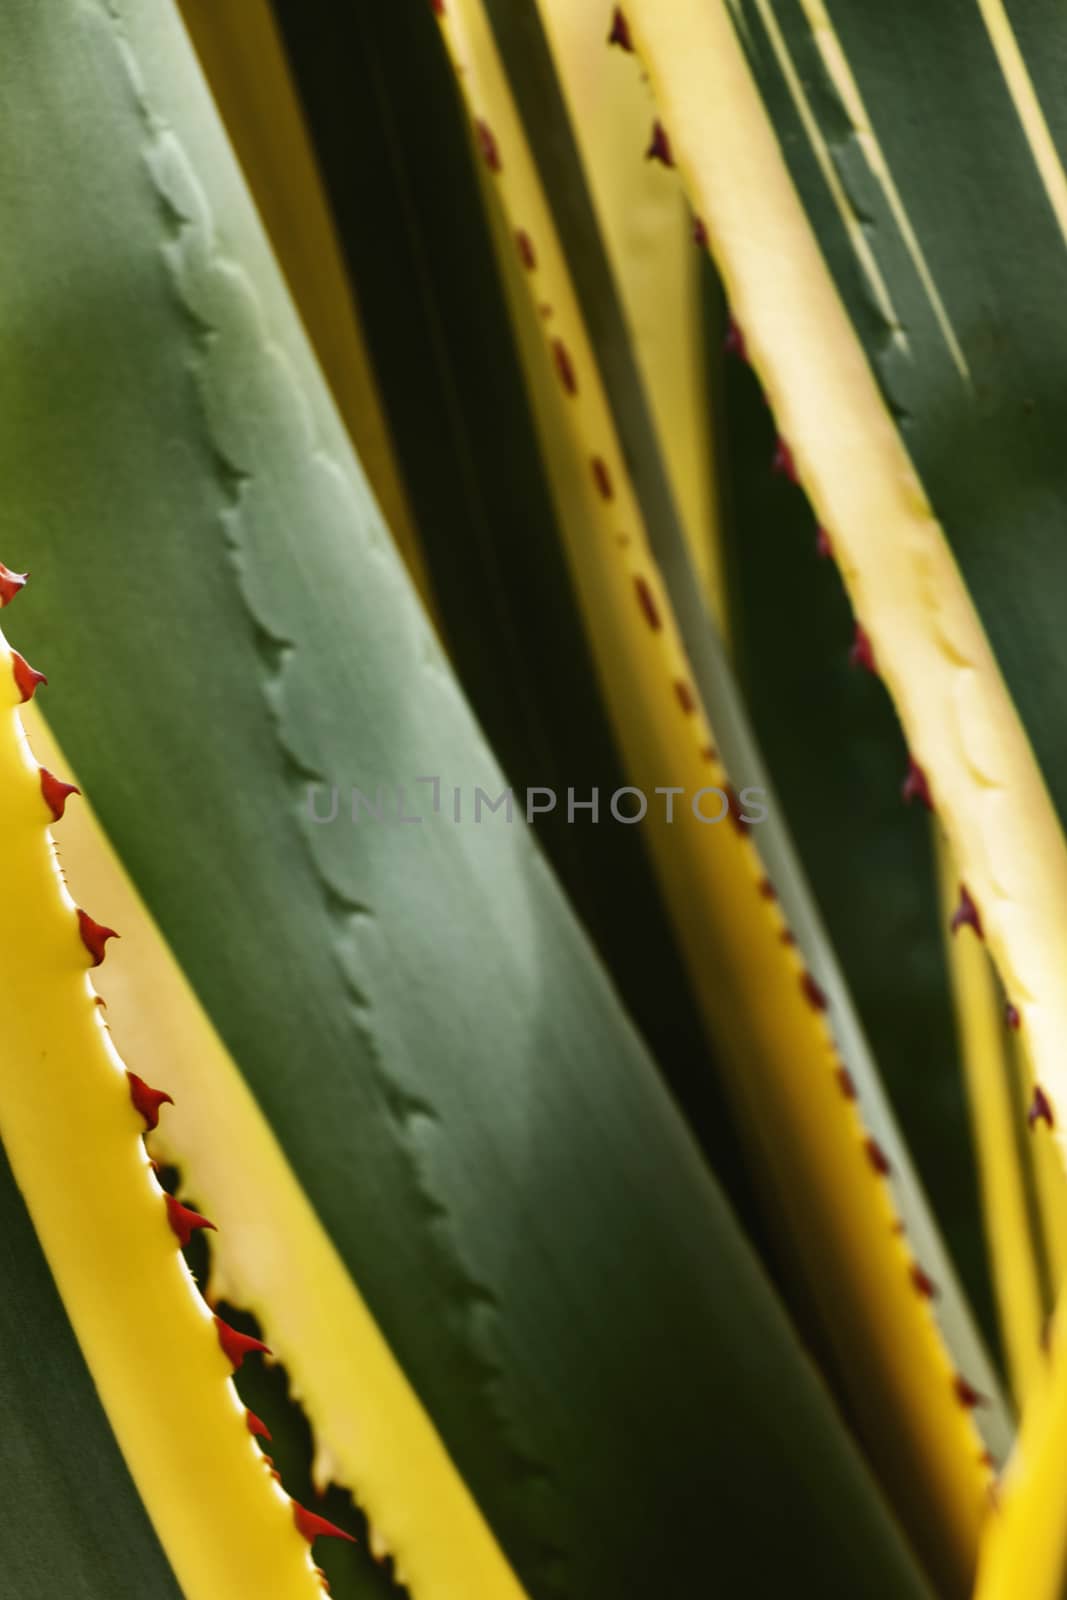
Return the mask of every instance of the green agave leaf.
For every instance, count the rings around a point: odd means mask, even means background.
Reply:
[[[5,1157],[0,1148],[0,1273],[4,1285],[0,1300],[0,1481],[4,1486],[4,1507],[0,1519],[0,1568],[3,1590],[14,1600],[46,1592],[91,1600],[179,1600],[180,1592],[117,1447]]]
[[[334,207],[445,632],[450,657],[497,756],[517,791],[544,784],[561,797],[557,809],[536,818],[536,833],[651,1048],[750,1228],[759,1226],[729,1116],[717,1084],[669,920],[638,829],[567,825],[565,795],[611,794],[626,781],[610,732],[560,538],[471,152],[468,130],[437,35],[421,10],[401,7],[357,8],[345,18],[332,7],[278,0],[277,7]],[[363,149],[388,149],[389,161],[352,162],[353,139]]]
[[[684,1595],[705,1580],[770,1590],[788,1580],[843,1594],[920,1595],[923,1584],[583,936],[521,825],[455,825],[447,808],[416,825],[311,821],[306,786],[405,786],[409,810],[423,775],[496,795],[503,783],[410,590],[316,370],[171,6],[160,0],[42,6],[18,0],[0,18],[6,162],[0,200],[17,248],[0,265],[7,316],[2,462],[12,559],[33,566],[39,602],[25,604],[19,642],[47,657],[58,695],[53,723],[121,854],[255,1092],[304,1186],[532,1595]],[[773,1541],[766,1537],[767,1506],[790,1508]]]

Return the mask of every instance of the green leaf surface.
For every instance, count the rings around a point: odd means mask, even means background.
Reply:
[[[52,674],[54,726],[123,858],[272,1123],[288,1157],[533,1596],[687,1595],[706,1581],[770,1592],[787,1581],[842,1595],[921,1595],[924,1586],[617,1000],[525,829],[497,819],[477,828],[428,813],[422,823],[314,824],[306,811],[306,785],[405,785],[410,808],[420,776],[497,793],[503,781],[421,615],[320,381],[171,7],[160,0],[14,2],[0,18],[0,116],[7,134],[0,198],[13,248],[0,265],[6,336],[1,454],[10,559],[33,568],[37,599],[22,604],[17,638]],[[767,1539],[768,1506],[791,1512]]]

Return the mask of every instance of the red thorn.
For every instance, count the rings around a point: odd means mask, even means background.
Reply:
[[[810,972],[805,971],[801,978],[801,987],[805,997],[814,1010],[825,1012],[828,1008],[827,996]]]
[[[718,753],[716,747],[710,744],[702,747],[700,754],[701,758],[706,762],[712,763],[718,761]]]
[[[963,926],[970,926],[981,940],[984,936],[981,919],[977,908],[966,886],[961,885],[959,902],[957,908],[952,917],[949,930],[954,934]]]
[[[431,6],[436,16],[445,16],[445,0],[431,0]]]
[[[728,804],[728,812],[732,822],[737,831],[743,834],[747,833],[749,829],[749,824],[743,816],[741,802],[735,790],[732,785],[727,784],[725,788]]]
[[[979,1392],[962,1375],[957,1374],[954,1379],[954,1391],[959,1404],[969,1410],[989,1404],[986,1398]]]
[[[248,1353],[259,1352],[269,1355],[273,1352],[262,1341],[238,1331],[217,1316],[214,1320],[220,1345],[224,1353],[230,1361],[235,1371],[240,1370],[245,1357]]]
[[[758,885],[758,891],[761,897],[774,902],[777,898],[776,891],[772,882],[768,877],[763,876]]]
[[[845,1066],[841,1065],[836,1069],[836,1080],[839,1088],[844,1097],[852,1101],[857,1100],[857,1093],[854,1081],[850,1072]]]
[[[709,242],[709,237],[706,225],[701,217],[695,215],[692,226],[692,237],[695,244],[702,249],[707,249]]]
[[[849,654],[849,664],[854,667],[859,667],[872,674],[876,675],[877,671],[872,644],[868,635],[860,624],[855,624],[853,641]]]
[[[772,472],[777,475],[785,476],[790,482],[796,483],[798,479],[794,460],[791,449],[784,439],[779,438],[776,443],[775,453],[772,462]]]
[[[910,803],[912,799],[918,798],[926,809],[932,811],[934,808],[927,778],[924,769],[909,755],[908,772],[900,790],[904,803]]]
[[[882,1177],[888,1177],[891,1172],[890,1162],[881,1147],[873,1137],[868,1137],[865,1141],[865,1150],[868,1160],[875,1171]]]
[[[43,798],[51,811],[55,821],[61,820],[64,815],[67,799],[72,795],[80,795],[81,791],[75,785],[59,780],[47,769],[42,766],[40,770],[40,781]]]
[[[173,1098],[169,1093],[150,1087],[143,1079],[133,1072],[127,1071],[127,1076],[131,1100],[136,1110],[143,1118],[148,1131],[154,1130],[158,1125],[160,1108],[164,1104],[174,1105]]]
[[[475,119],[475,130],[477,142],[482,155],[491,171],[498,174],[501,170],[501,161],[498,146],[495,137],[487,123],[481,119]]]
[[[272,1441],[272,1436],[266,1424],[250,1409],[246,1409],[246,1423],[248,1430],[254,1437],[263,1438],[268,1441]]]
[[[985,1449],[979,1455],[978,1459],[980,1464],[995,1472],[997,1469],[995,1458],[989,1450]]]
[[[937,1298],[939,1293],[937,1286],[934,1282],[918,1263],[913,1262],[910,1269],[910,1277],[913,1286],[920,1295],[931,1300]]]
[[[188,1246],[194,1231],[205,1230],[217,1231],[214,1224],[208,1219],[197,1212],[181,1204],[173,1195],[165,1194],[164,1198],[167,1210],[169,1224],[183,1249]]]
[[[25,573],[17,573],[12,571],[0,562],[0,608],[10,603],[26,584],[29,575]]]
[[[515,236],[519,255],[523,265],[528,270],[534,270],[536,266],[536,254],[532,241],[527,233],[522,229],[517,229]]]
[[[816,554],[821,559],[829,559],[833,557],[833,546],[829,535],[825,529],[820,526],[816,533]]]
[[[571,395],[577,394],[577,381],[571,357],[566,347],[560,339],[555,339],[552,345],[554,359],[558,376],[566,392]]]
[[[1043,1088],[1035,1084],[1027,1117],[1028,1124],[1031,1129],[1035,1127],[1038,1121],[1044,1121],[1050,1129],[1055,1127],[1055,1118],[1051,1104]]]
[[[747,360],[747,350],[744,336],[740,326],[732,316],[729,321],[726,335],[724,341],[724,349],[727,354],[734,355],[742,360]]]
[[[30,666],[22,655],[12,648],[11,653],[14,679],[20,695],[20,702],[25,703],[32,699],[38,686],[42,684],[47,685],[47,677]]]
[[[621,9],[616,7],[613,15],[611,29],[608,36],[608,43],[619,47],[627,52],[632,52],[634,48],[630,29]]]
[[[591,467],[598,492],[605,501],[611,501],[614,496],[613,483],[607,467],[603,460],[599,457],[592,457],[591,462]]]
[[[1014,1031],[1018,1031],[1021,1026],[1021,1017],[1017,1008],[1012,1002],[1008,1001],[1005,1005],[1005,1021],[1008,1027]]]
[[[691,691],[685,680],[675,680],[674,687],[679,704],[683,712],[688,715],[695,711],[695,702]]]
[[[310,1543],[317,1537],[322,1536],[334,1537],[355,1543],[354,1536],[313,1512],[309,1511],[294,1500],[292,1504],[295,1524],[302,1536]]]
[[[650,143],[646,153],[646,160],[656,160],[666,167],[673,167],[674,163],[673,156],[668,135],[661,122],[657,119],[654,123]]]
[[[93,958],[91,964],[95,968],[103,962],[106,952],[105,946],[108,940],[119,936],[115,931],[98,923],[79,907],[77,913],[80,933],[83,943]]]
[[[797,946],[797,940],[795,935],[790,928],[784,928],[779,935],[780,941],[783,945],[791,948]]]
[[[662,625],[660,616],[652,593],[645,579],[638,575],[634,580],[639,604],[646,621],[653,631],[659,631]]]

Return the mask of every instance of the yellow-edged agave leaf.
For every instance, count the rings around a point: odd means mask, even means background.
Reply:
[[[806,1289],[816,1297],[868,1448],[878,1462],[904,1519],[945,1589],[962,1594],[969,1579],[986,1498],[981,1446],[968,1411],[976,1398],[972,1385],[952,1368],[911,1254],[895,1229],[887,1159],[860,1119],[828,1025],[826,997],[798,957],[744,822],[746,789],[722,829],[703,824],[731,810],[726,780],[642,526],[590,341],[484,9],[474,0],[451,0],[441,23],[492,180],[513,231],[522,229],[531,240],[536,266],[505,258],[528,363],[569,556],[614,728],[634,789],[648,797],[670,785],[683,797],[669,824],[665,812],[647,828],[651,847],[705,1016],[728,1070],[752,1148],[761,1160],[792,1259],[805,1262]],[[603,461],[614,490],[605,497],[589,467],[590,459]],[[702,797],[722,791],[722,805],[698,817]],[[891,1414],[892,1432],[878,1424]]]
[[[846,782],[852,795],[871,751],[870,734],[890,767],[886,800],[895,815],[886,836],[887,809],[861,791],[859,806],[834,831],[851,863],[833,863],[830,883],[813,846],[813,834],[826,836],[825,811],[813,818],[824,775],[808,758],[807,777],[782,797],[768,787],[767,767],[755,743],[748,714],[705,613],[680,534],[674,530],[670,505],[656,487],[654,431],[641,421],[640,385],[634,364],[624,360],[625,326],[611,270],[585,185],[576,139],[568,131],[566,105],[554,75],[552,56],[534,10],[487,0],[486,8],[529,138],[605,385],[623,455],[631,472],[654,558],[665,581],[695,680],[738,790],[751,785],[768,788],[768,818],[758,831],[760,852],[793,935],[819,985],[829,999],[841,1053],[858,1090],[867,1125],[891,1161],[894,1193],[916,1258],[940,1288],[938,1315],[960,1369],[975,1376],[980,1390],[995,1395],[998,1383],[956,1284],[953,1264],[942,1244],[864,1036],[870,1028],[894,1104],[900,1107],[909,1140],[915,1140],[920,1175],[930,1184],[971,1289],[982,1297],[986,1284],[967,1140],[959,1138],[962,1110],[952,1052],[951,1022],[927,839],[921,824],[908,827],[900,816],[901,780],[908,766],[889,710],[879,719],[869,694],[867,716],[872,725],[854,752],[833,748],[831,715],[811,743],[830,748],[830,765]],[[771,593],[756,593],[746,611],[742,568],[763,561],[765,592],[782,583],[767,533],[762,519],[769,514],[780,524],[790,496],[781,494],[753,512],[754,487],[788,488],[783,475],[771,476],[774,436],[756,467],[746,453],[764,430],[748,415],[739,418],[723,377],[720,350],[711,354],[717,393],[710,431],[725,429],[730,444],[721,491],[735,544],[731,551],[740,651],[750,666],[753,638],[758,635],[758,671],[744,674],[750,692],[758,675],[769,686],[779,672],[777,702],[796,704],[804,677],[824,694],[831,640],[799,636],[793,661],[773,631]],[[888,1026],[881,959],[893,954],[893,925],[913,951],[906,1005],[897,1004],[896,1021]],[[1004,1459],[1010,1431],[996,1403],[979,1414],[983,1435],[996,1461]],[[811,600],[820,618],[828,614],[826,589],[838,588],[832,576],[820,591],[805,572],[793,597],[799,609]],[[571,714],[546,686],[542,697],[555,725]],[[864,927],[862,895],[849,896],[843,886],[860,870],[867,897],[868,919]],[[792,738],[817,718],[817,708],[800,702]],[[799,527],[809,515],[800,496],[793,495],[789,522]],[[782,818],[784,797],[802,849],[803,866]],[[523,613],[521,579],[512,572],[513,615]],[[496,571],[505,573],[515,565],[507,542],[496,559]],[[692,1108],[691,1082],[671,1073],[671,1081]],[[821,903],[818,909],[805,875],[810,861]],[[937,1072],[937,1090],[930,1094],[924,1069],[929,1062]],[[838,962],[825,932],[828,919],[843,959]],[[693,331],[694,344],[704,348],[707,336],[703,322]],[[724,343],[737,354],[744,348],[734,329]],[[813,530],[805,530],[811,566],[817,542]],[[540,565],[552,560],[551,542],[541,542]],[[848,982],[855,984],[860,1014],[842,977],[842,965]],[[841,637],[839,665],[845,666],[847,623]],[[761,398],[746,410],[770,416]],[[489,683],[506,688],[509,680],[499,672]],[[478,684],[477,704],[485,704],[486,684]],[[722,1163],[721,1144],[710,1143],[716,1161]],[[641,994],[631,977],[624,993]],[[548,296],[539,300],[539,312],[552,307]],[[535,269],[528,280],[536,291],[540,277]],[[761,520],[735,532],[753,514]],[[519,238],[523,218],[511,220]],[[643,1026],[656,1013],[640,1012]],[[627,129],[620,123],[618,138],[623,143]],[[762,544],[766,553],[758,557],[752,547]],[[450,616],[465,614],[453,603]],[[852,702],[842,691],[841,708]],[[471,603],[465,615],[479,615]],[[512,683],[512,704],[520,698]]]
[[[1061,334],[1064,246],[1059,114],[1040,92],[1063,22],[991,5],[899,6],[878,11],[859,3],[650,4],[639,0],[621,9],[619,28],[649,69],[663,143],[707,232],[750,355],[763,381],[795,469],[832,544],[873,658],[896,704],[915,760],[924,772],[964,883],[959,909],[985,936],[1052,1113],[1065,1090],[1062,1043],[1067,1016],[1067,859],[1060,822],[1067,797],[1056,706],[1062,657],[1060,544],[1048,535],[1063,493],[1055,351]],[[909,115],[899,114],[905,80]]]
[[[392,534],[427,606],[431,604],[428,579],[397,465],[332,220],[269,0],[181,0],[180,8],[259,211],[322,368]]]
[[[316,1487],[335,1482],[353,1487],[369,1523],[376,1556],[392,1555],[396,1576],[416,1596],[475,1594],[488,1600],[520,1600],[522,1589],[289,1165],[274,1134],[84,799],[63,819],[62,862],[68,878],[107,921],[122,929],[120,952],[94,975],[119,1049],[128,1060],[152,1060],[155,1078],[166,1085],[174,1101],[146,1141],[154,1159],[180,1163],[183,1191],[196,1196],[219,1228],[211,1240],[209,1299],[229,1301],[253,1313],[269,1334],[272,1353],[286,1367],[291,1389],[313,1425]],[[73,774],[34,703],[22,712],[34,751],[51,772]]]
[[[528,1595],[684,1597],[708,1582],[773,1591],[787,1582],[895,1599],[927,1592],[924,1580],[730,1214],[688,1130],[521,820],[502,807],[475,826],[465,808],[505,787],[386,533],[300,327],[172,6],[159,0],[19,2],[0,14],[0,119],[9,130],[0,205],[20,252],[0,261],[7,338],[0,445],[7,514],[37,590],[22,606],[28,651],[48,637],[56,731],[120,857],[260,1107],[295,1176]],[[291,1292],[286,1256],[301,1240],[261,1236],[249,1248],[279,1252],[273,1297]],[[789,1506],[797,1536],[766,1539],[767,1504]],[[236,1141],[229,1184],[247,1183]]]
[[[0,1369],[5,1379],[5,1439],[0,1456],[32,1467],[27,1477],[5,1474],[4,1585],[10,1595],[40,1593],[65,1580],[87,1594],[133,1593],[170,1598],[178,1585],[188,1600],[216,1600],[223,1595],[262,1594],[304,1600],[322,1593],[299,1520],[306,1516],[274,1481],[229,1375],[245,1353],[202,1300],[181,1259],[178,1242],[211,1222],[163,1194],[140,1137],[159,1116],[160,1098],[139,1075],[130,1076],[113,1048],[88,974],[102,962],[112,932],[76,905],[58,867],[48,824],[62,815],[69,792],[28,748],[17,710],[41,679],[0,635],[0,825],[4,840],[4,910],[0,925],[0,972],[6,997],[0,1060],[0,1139],[2,1143],[5,1250],[31,1277],[6,1289]],[[100,1457],[79,1469],[101,1479],[95,1515],[133,1533],[127,1559],[145,1561],[139,1572],[116,1572],[109,1526],[85,1541],[91,1494],[72,1484],[69,1519],[51,1514],[29,1531],[36,1549],[19,1548],[27,1517],[39,1506],[49,1470],[29,1435],[38,1425],[52,1448],[68,1449],[48,1416],[27,1418],[10,1381],[22,1377],[32,1396],[39,1375],[25,1341],[40,1334],[36,1360],[57,1351],[72,1380],[68,1424],[88,1411],[93,1438],[101,1431],[85,1397],[81,1371],[59,1325],[61,1310],[37,1322],[48,1295],[25,1238],[24,1202],[103,1408],[174,1573],[173,1578],[129,1510],[129,1485],[105,1437]],[[85,1568],[63,1572],[80,1557]]]

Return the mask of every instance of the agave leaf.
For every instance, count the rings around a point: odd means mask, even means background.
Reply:
[[[641,1],[625,9],[634,40],[645,54],[674,156],[702,216],[752,356],[819,520],[828,531],[856,608],[934,801],[1037,1071],[1053,1103],[1061,1091],[1067,945],[1067,853],[1063,840],[1064,772],[1054,704],[1062,657],[1056,544],[1045,533],[1062,490],[1049,351],[1056,346],[1061,313],[1056,281],[1063,250],[1062,172],[1040,106],[1025,57],[1000,8],[899,6],[890,14],[840,0],[827,9],[815,3],[652,7]],[[907,79],[913,114],[900,117],[900,83]],[[1054,53],[1056,23],[1049,19],[1042,48]]]
[[[314,1429],[314,1485],[321,1493],[332,1480],[355,1487],[377,1549],[390,1552],[414,1593],[519,1597],[522,1592],[436,1431],[294,1174],[284,1152],[85,799],[64,818],[62,845],[64,868],[81,893],[121,932],[121,945],[96,978],[119,1048],[131,1060],[152,1060],[154,1076],[171,1090],[174,1101],[148,1139],[153,1158],[179,1166],[182,1196],[209,1212],[219,1229],[211,1239],[208,1296],[254,1314]],[[35,750],[49,770],[71,774],[72,768],[35,706],[23,712]],[[352,1581],[366,1556],[346,1550],[331,1561],[331,1580],[339,1597],[363,1592]]]
[[[15,707],[31,693],[20,662],[0,635],[0,824],[5,842],[5,914],[0,931],[0,964],[5,992],[16,999],[5,1010],[0,1108],[5,1216],[12,1265],[26,1266],[27,1284],[16,1288],[4,1317],[6,1389],[25,1369],[26,1342],[38,1328],[72,1378],[71,1406],[99,1439],[102,1430],[69,1329],[64,1328],[26,1224],[24,1201],[109,1422],[183,1592],[195,1597],[250,1590],[307,1600],[321,1592],[288,1495],[276,1490],[229,1381],[231,1367],[211,1314],[184,1270],[174,1235],[205,1224],[196,1213],[169,1210],[139,1138],[156,1107],[143,1115],[126,1074],[110,1043],[87,978],[113,935],[76,908],[59,875],[47,823],[63,807],[26,745]],[[70,1537],[56,1525],[57,1469],[45,1469],[20,1397],[13,1396],[15,1422],[9,1458],[32,1465],[25,1508],[20,1508],[21,1476],[8,1479],[11,1567],[28,1578],[24,1592],[39,1592],[49,1563],[58,1575],[73,1558],[98,1552],[105,1571],[89,1573],[93,1593],[103,1593],[119,1528],[132,1534],[131,1556],[144,1554],[149,1595],[171,1595],[176,1587],[131,1502],[129,1484],[109,1439],[102,1445],[101,1484],[115,1495],[115,1527],[85,1547],[95,1493],[75,1494]],[[16,1533],[31,1510],[42,1510],[61,1549],[37,1566]],[[45,1423],[44,1439],[56,1443],[55,1427]]]
[[[877,1072],[850,995],[787,829],[743,705],[706,614],[669,501],[656,488],[656,472],[644,470],[633,479],[654,556],[666,583],[693,673],[736,787],[761,786],[771,795],[768,820],[758,830],[759,847],[790,927],[817,982],[829,998],[840,1050],[860,1094],[867,1125],[890,1160],[895,1197],[917,1258],[942,1289],[938,1316],[958,1364],[986,1394],[997,1396],[998,1383],[963,1297]],[[533,8],[515,8],[490,2],[486,7],[546,189],[600,367],[609,377],[607,391],[626,461],[644,464],[657,456],[613,278],[586,193],[583,176],[545,40]],[[986,1443],[998,1460],[1005,1455],[1011,1431],[1004,1409],[997,1401],[979,1418]],[[632,131],[633,149],[644,148],[644,129]],[[740,487],[736,482],[726,486],[727,498]],[[700,537],[689,530],[690,549]],[[694,337],[703,347],[703,328]]]
[[[57,731],[123,861],[255,1096],[301,1185],[521,1579],[535,1595],[687,1594],[707,1577],[709,1506],[716,1509],[716,1581],[772,1588],[787,1580],[895,1596],[923,1592],[923,1583],[727,1211],[684,1125],[525,829],[500,817],[476,830],[414,798],[423,776],[495,795],[504,782],[449,672],[366,490],[170,6],[146,0],[95,6],[6,7],[0,25],[3,116],[18,124],[0,194],[21,252],[0,269],[10,315],[3,466],[10,516],[37,578],[43,610],[25,609],[27,639],[52,636]],[[393,789],[393,821],[315,823],[307,785]],[[432,1550],[413,1542],[401,1565],[427,1596],[470,1594],[435,1582]],[[767,1495],[795,1512],[796,1541],[763,1538]],[[288,1294],[289,1242],[281,1238],[274,1297]],[[230,1184],[244,1184],[236,1129]]]

